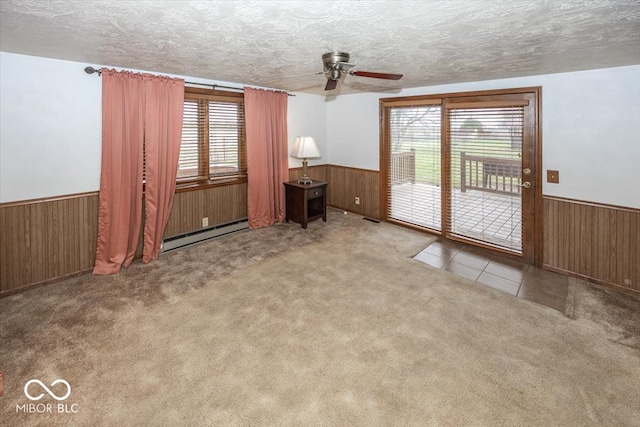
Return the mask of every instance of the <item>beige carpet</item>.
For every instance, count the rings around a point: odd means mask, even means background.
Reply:
[[[572,280],[571,312],[566,316],[556,311],[459,278],[411,259],[434,238],[385,223],[377,224],[332,209],[326,224],[316,220],[304,231],[295,223],[239,233],[172,253],[147,266],[137,263],[117,276],[101,277],[88,275],[0,299],[0,368],[4,373],[4,395],[0,397],[0,424],[10,426],[28,425],[311,426],[444,425],[564,425],[640,425],[640,343],[638,337],[640,299]],[[29,379],[39,379],[47,386],[60,377],[71,385],[71,396],[59,403],[37,384],[29,385],[29,395],[45,394],[40,401],[29,401],[22,390]],[[25,413],[23,405],[52,404],[52,413]],[[65,394],[64,384],[49,387],[55,395]]]

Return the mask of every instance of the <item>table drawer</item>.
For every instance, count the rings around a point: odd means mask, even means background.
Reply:
[[[315,188],[307,190],[307,199],[309,200],[322,197],[324,196],[324,188]]]

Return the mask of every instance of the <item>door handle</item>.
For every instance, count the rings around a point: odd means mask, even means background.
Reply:
[[[523,182],[520,186],[528,189],[532,187],[532,186],[531,182],[527,181]]]

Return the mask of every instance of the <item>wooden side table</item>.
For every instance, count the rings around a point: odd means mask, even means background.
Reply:
[[[301,184],[295,181],[285,183],[286,201],[286,215],[285,219],[288,223],[291,220],[301,224],[303,229],[306,229],[308,222],[320,218],[326,223],[326,192],[327,182],[315,181],[309,184]]]

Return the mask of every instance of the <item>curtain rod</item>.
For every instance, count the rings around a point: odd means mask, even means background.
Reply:
[[[239,91],[244,92],[244,88],[231,87],[222,85],[214,84],[200,83],[185,81],[185,84],[194,85],[207,86],[211,86],[213,89],[220,88]],[[83,70],[88,74],[92,74],[97,73],[101,77],[101,70],[88,66]],[[296,96],[293,94],[291,94],[285,91],[280,91],[285,93],[289,96]]]

